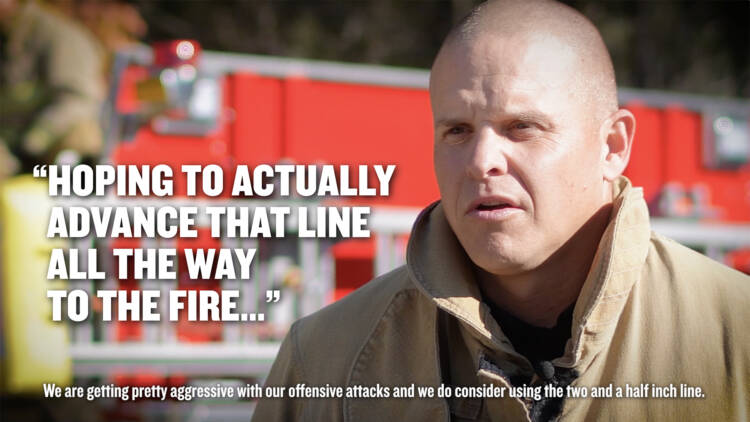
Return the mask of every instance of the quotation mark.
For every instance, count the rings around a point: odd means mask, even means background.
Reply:
[[[47,169],[48,165],[35,165],[33,169],[33,177],[39,178],[40,177],[47,177]]]
[[[279,301],[280,299],[280,290],[267,290],[266,293],[266,302],[269,303],[274,302],[274,303]]]

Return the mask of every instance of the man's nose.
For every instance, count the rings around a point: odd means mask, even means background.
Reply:
[[[485,128],[476,132],[467,167],[467,171],[470,177],[480,180],[490,177],[503,175],[508,172],[507,149],[507,144],[508,140],[499,135],[491,128]]]

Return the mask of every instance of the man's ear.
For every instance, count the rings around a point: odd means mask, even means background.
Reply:
[[[604,179],[611,182],[623,173],[627,165],[629,160],[636,123],[635,118],[631,112],[625,109],[620,109],[614,113],[605,121],[603,129],[605,138],[602,146],[603,172]]]

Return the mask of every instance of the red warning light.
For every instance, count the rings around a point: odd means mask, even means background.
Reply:
[[[201,48],[199,42],[192,40],[173,40],[169,41],[157,42],[152,45],[154,57],[153,64],[158,67],[175,67],[186,64],[196,65],[200,56]]]

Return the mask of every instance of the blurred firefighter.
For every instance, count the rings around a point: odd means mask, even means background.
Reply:
[[[102,45],[110,59],[117,50],[130,47],[139,43],[139,40],[147,33],[147,25],[135,6],[126,1],[104,0],[47,0],[58,9],[72,19],[77,21],[90,30]]]
[[[50,6],[31,0],[0,0],[0,111],[0,180],[19,171],[29,171],[35,164],[51,164],[62,150],[70,150],[85,158],[95,158],[102,146],[99,112],[105,95],[105,82],[103,76],[104,53],[100,44],[88,30]]]

